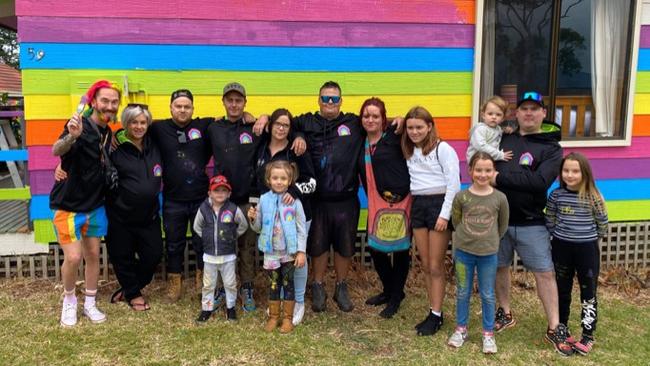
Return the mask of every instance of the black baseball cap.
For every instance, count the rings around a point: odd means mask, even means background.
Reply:
[[[190,90],[186,89],[178,89],[171,94],[171,98],[170,102],[172,102],[176,99],[180,97],[185,97],[189,99],[193,102],[193,96]]]
[[[528,91],[523,93],[517,103],[517,108],[521,106],[524,102],[532,102],[536,104],[537,104],[543,108],[545,107],[543,100],[543,96],[539,93],[535,91]]]

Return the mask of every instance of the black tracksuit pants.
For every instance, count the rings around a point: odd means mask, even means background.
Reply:
[[[184,252],[187,242],[187,237],[188,223],[192,234],[192,243],[196,256],[197,269],[203,270],[203,247],[201,239],[193,230],[193,224],[197,211],[204,199],[196,201],[187,201],[164,200],[163,209],[163,222],[165,234],[165,241],[167,252],[167,272],[172,273],[181,273],[183,268]]]
[[[390,254],[370,249],[370,253],[376,270],[383,286],[383,293],[391,297],[391,301],[399,302],[405,297],[404,288],[408,275],[410,264],[410,254],[408,250],[396,252],[393,253],[393,261],[391,262]]]
[[[600,254],[598,240],[585,243],[573,243],[554,238],[552,242],[552,253],[558,290],[559,304],[559,321],[566,325],[569,319],[572,291],[574,278],[577,274],[580,291],[581,311],[581,324],[584,335],[592,336],[596,328],[597,318],[597,287],[600,264]]]
[[[149,224],[140,224],[126,223],[120,220],[119,216],[108,214],[109,220],[106,241],[109,257],[118,280],[122,288],[127,301],[142,296],[141,290],[151,282],[155,271],[162,257],[163,248],[160,217]]]

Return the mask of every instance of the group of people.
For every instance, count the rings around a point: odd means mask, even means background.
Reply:
[[[410,267],[410,242],[414,242],[424,275],[429,305],[424,319],[415,326],[418,335],[434,335],[442,326],[445,289],[445,254],[452,239],[457,290],[455,328],[447,343],[454,348],[462,346],[468,335],[469,300],[476,270],[482,303],[483,353],[497,353],[494,334],[517,324],[510,307],[510,268],[515,250],[526,268],[534,273],[538,292],[549,323],[545,337],[563,356],[591,351],[597,316],[598,238],[606,233],[607,213],[585,157],[575,152],[562,158],[559,126],[545,120],[547,111],[540,93],[525,92],[517,103],[515,126],[502,125],[508,104],[499,97],[490,98],[481,108],[481,121],[472,128],[467,156],[471,185],[461,192],[459,161],[455,149],[438,135],[432,115],[423,107],[415,106],[404,116],[389,120],[383,100],[373,97],[363,102],[358,115],[340,112],[343,100],[339,84],[330,80],[319,88],[318,112],[294,116],[283,107],[258,119],[246,112],[246,89],[235,81],[224,86],[222,100],[226,114],[223,118],[193,118],[193,94],[184,88],[171,93],[171,119],[154,122],[146,104],[127,104],[121,115],[122,128],[113,137],[108,122],[115,120],[122,95],[118,86],[102,80],[92,85],[77,113],[68,121],[52,152],[61,157],[50,199],[57,237],[64,252],[62,326],[74,326],[77,322],[76,272],[82,258],[86,261],[84,315],[97,324],[107,318],[96,306],[100,238],[104,236],[120,288],[111,296],[111,302],[124,301],[137,312],[151,308],[141,290],[150,282],[163,253],[158,194],[163,185],[162,226],[165,233],[168,285],[166,299],[172,302],[182,297],[181,269],[189,224],[197,262],[196,287],[202,289],[201,310],[196,323],[205,323],[222,304],[228,320],[235,320],[238,293],[245,311],[255,311],[254,284],[256,251],[264,253],[263,268],[268,274],[268,320],[264,330],[289,333],[304,317],[308,262],[312,269],[311,295],[313,312],[326,311],[328,297],[324,282],[332,247],[336,279],[332,298],[342,312],[354,310],[346,282],[355,246],[360,207],[357,194],[361,182],[368,197],[368,245],[383,291],[367,299],[365,304],[384,307],[378,315],[393,318],[405,296],[404,288]],[[574,273],[580,282],[583,332],[580,340],[573,339],[567,328]],[[561,186],[547,199],[547,191],[559,174]],[[210,180],[205,168],[212,156],[215,165]],[[112,182],[110,171],[117,171],[117,185]]]

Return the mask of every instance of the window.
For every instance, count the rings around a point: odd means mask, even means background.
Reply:
[[[514,105],[519,94],[528,90],[536,90],[544,95],[548,109],[547,118],[562,126],[563,141],[612,140],[626,139],[627,123],[631,123],[629,109],[630,80],[633,75],[633,49],[635,30],[634,19],[638,8],[635,0],[485,0],[482,36],[482,64],[480,90],[480,101],[494,94],[499,94]]]

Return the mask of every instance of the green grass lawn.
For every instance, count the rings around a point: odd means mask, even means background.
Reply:
[[[389,321],[377,316],[380,309],[363,305],[364,298],[377,291],[375,276],[372,271],[357,273],[350,285],[356,306],[352,313],[341,313],[329,299],[327,313],[317,315],[307,310],[305,321],[291,335],[265,334],[262,329],[265,319],[263,309],[247,315],[239,311],[239,321],[227,322],[221,312],[204,326],[196,326],[194,320],[199,311],[199,301],[193,289],[188,291],[181,302],[170,306],[162,303],[162,282],[156,282],[147,290],[153,310],[140,313],[130,310],[126,304],[109,304],[108,299],[116,283],[105,284],[100,291],[100,308],[106,311],[109,320],[96,326],[83,317],[74,329],[61,329],[59,322],[61,289],[53,281],[0,281],[0,365],[47,365],[56,364],[79,365],[126,365],[149,364],[161,365],[286,364],[355,364],[506,365],[650,365],[650,308],[647,291],[641,294],[645,300],[632,300],[607,288],[599,288],[599,320],[595,348],[589,356],[560,357],[543,339],[546,323],[534,290],[517,287],[513,289],[513,307],[518,322],[517,326],[497,335],[498,354],[486,356],[481,353],[480,310],[478,295],[472,298],[470,337],[464,347],[454,351],[445,344],[454,326],[454,308],[453,287],[449,286],[445,304],[446,318],[442,330],[433,337],[417,337],[413,328],[424,316],[427,308],[425,294],[412,273],[408,286],[407,297],[397,316]],[[571,324],[579,336],[579,309],[574,303]],[[259,276],[257,298],[262,300],[261,290],[265,279]],[[332,279],[328,284],[328,295],[332,294]]]

